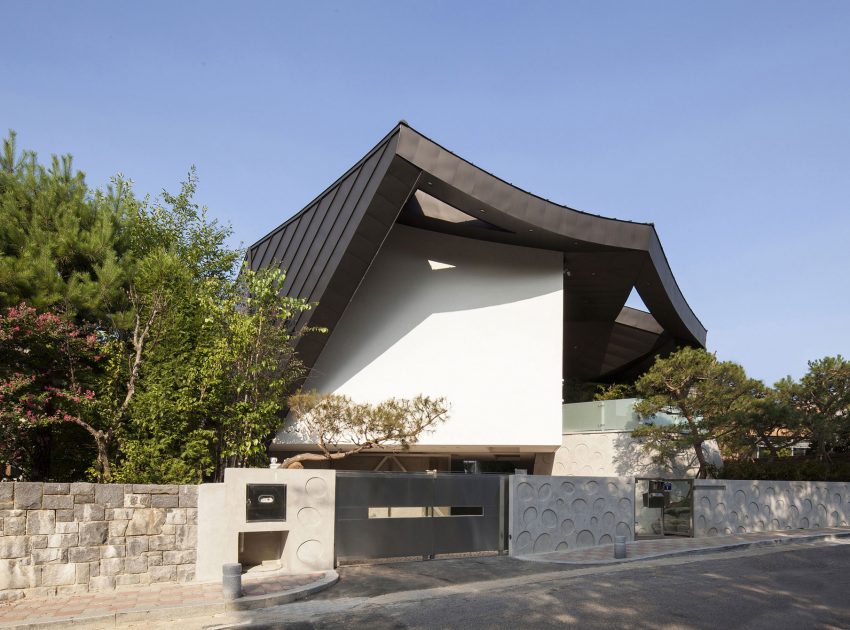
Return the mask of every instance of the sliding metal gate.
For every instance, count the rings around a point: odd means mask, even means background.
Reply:
[[[503,551],[507,549],[507,476],[497,475],[358,472],[338,471],[336,483],[336,517],[335,546],[337,561],[344,560],[414,556],[431,557],[440,554],[486,551]]]

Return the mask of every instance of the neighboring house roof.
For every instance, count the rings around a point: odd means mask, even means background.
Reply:
[[[644,368],[655,355],[679,345],[705,346],[706,331],[687,303],[674,278],[653,225],[601,217],[556,204],[522,190],[473,165],[401,122],[357,163],[310,204],[249,248],[248,261],[252,270],[275,264],[286,270],[285,293],[319,303],[315,309],[301,315],[296,325],[324,326],[332,330],[344,312],[395,222],[422,228],[484,240],[565,252],[564,297],[564,377],[580,380],[610,380]],[[308,369],[313,367],[329,335],[306,335],[296,349]],[[634,286],[650,313],[623,306]]]

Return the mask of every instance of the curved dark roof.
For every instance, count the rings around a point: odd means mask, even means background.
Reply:
[[[304,314],[295,325],[325,326],[333,330],[395,222],[482,239],[564,252],[565,377],[590,380],[612,376],[622,369],[644,363],[663,348],[679,345],[705,346],[706,331],[685,300],[675,280],[653,225],[602,217],[556,204],[513,186],[447,150],[401,122],[364,157],[306,207],[247,250],[251,269],[276,264],[287,271],[284,292],[319,303],[316,309]],[[302,339],[297,350],[308,368],[313,365],[329,335],[309,335]],[[636,315],[623,306],[634,286],[651,314]],[[449,211],[470,217],[468,221],[447,218]]]

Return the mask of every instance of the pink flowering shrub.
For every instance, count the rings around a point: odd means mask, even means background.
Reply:
[[[95,399],[93,385],[97,364],[100,359],[98,341],[95,334],[89,334],[74,323],[54,313],[40,313],[25,303],[0,313],[0,462],[19,468],[26,468],[26,461],[30,454],[32,433],[35,428],[61,422],[72,422],[92,433],[92,409]]]

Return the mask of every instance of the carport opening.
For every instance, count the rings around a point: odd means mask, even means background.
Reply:
[[[238,560],[242,565],[244,571],[273,571],[282,569],[284,565],[284,550],[288,533],[284,531],[268,531],[264,532],[239,532],[239,549]]]

